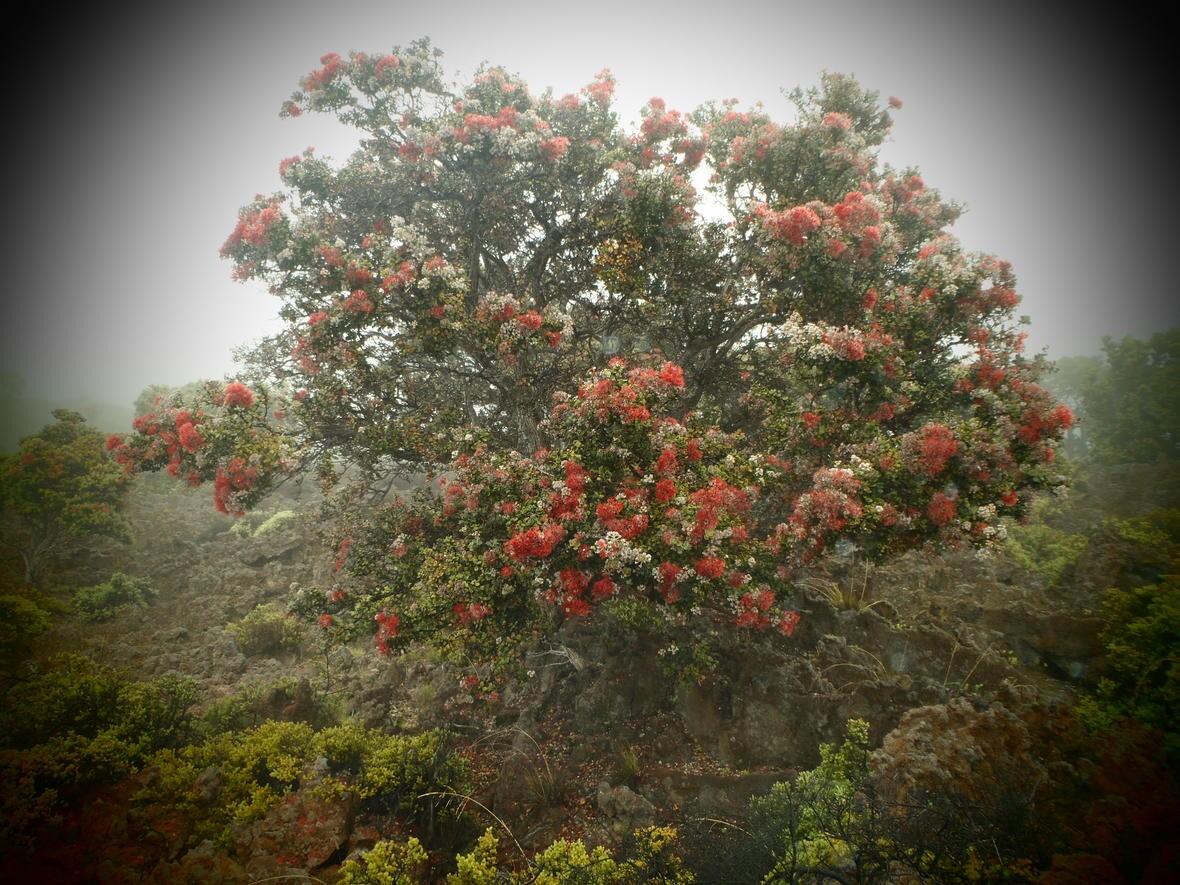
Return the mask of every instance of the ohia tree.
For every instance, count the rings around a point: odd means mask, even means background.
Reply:
[[[793,93],[795,118],[786,123],[728,101],[681,113],[652,98],[635,130],[622,126],[612,107],[613,78],[604,70],[576,94],[537,93],[501,67],[484,67],[465,86],[446,83],[434,48],[423,40],[385,54],[325,55],[281,113],[328,112],[360,132],[358,151],[338,167],[308,151],[278,165],[284,189],[244,206],[222,250],[239,279],[262,281],[278,300],[285,329],[253,350],[240,382],[210,387],[202,402],[176,402],[145,417],[115,451],[126,464],[213,482],[219,508],[240,511],[286,475],[315,468],[329,481],[345,472],[379,500],[397,474],[427,474],[432,481],[417,497],[344,511],[338,565],[364,580],[327,596],[328,617],[376,622],[379,648],[409,634],[439,636],[473,649],[587,613],[604,600],[633,596],[658,606],[670,623],[793,631],[792,580],[800,569],[834,547],[878,559],[922,544],[987,545],[1003,536],[1002,518],[1022,515],[1035,492],[1061,483],[1052,459],[1073,417],[1037,384],[1044,360],[1024,354],[1013,271],[1007,261],[965,250],[948,230],[960,211],[910,169],[891,169],[876,157],[897,106],[842,75],[825,75],[817,88]]]

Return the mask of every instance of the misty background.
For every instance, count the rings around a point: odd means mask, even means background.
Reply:
[[[233,349],[278,329],[277,302],[259,286],[234,283],[218,251],[244,202],[279,187],[278,161],[314,145],[320,155],[342,160],[356,143],[352,132],[317,114],[281,121],[278,108],[324,52],[382,52],[426,35],[444,52],[444,69],[462,82],[485,60],[521,74],[535,91],[575,92],[608,66],[618,80],[615,107],[626,122],[655,94],[685,112],[708,100],[738,97],[744,107],[760,102],[779,121],[792,117],[783,90],[815,85],[822,70],[852,73],[867,87],[904,100],[882,158],[895,166],[917,166],[927,183],[968,208],[953,229],[967,248],[997,253],[1015,264],[1033,348],[1055,357],[1098,352],[1103,335],[1144,337],[1180,321],[1170,270],[1176,193],[1166,94],[1171,78],[1158,69],[1176,32],[1170,18],[1083,10],[1076,4],[962,4],[930,0],[795,2],[512,3],[254,2],[101,4],[76,17],[39,20],[4,12],[9,82],[4,147],[6,265],[0,363],[0,449],[42,426],[56,406],[76,408],[105,430],[126,429],[137,393],[150,384],[174,385],[233,373]]]

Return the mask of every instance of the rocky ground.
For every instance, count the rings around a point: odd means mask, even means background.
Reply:
[[[740,813],[750,798],[818,761],[820,743],[838,740],[852,717],[868,721],[873,741],[917,771],[962,767],[999,732],[1009,756],[1030,740],[1011,711],[1065,706],[1102,674],[1098,618],[1072,602],[1050,600],[1010,563],[964,555],[933,560],[914,554],[868,577],[834,571],[816,578],[795,637],[750,640],[713,679],[674,686],[663,671],[658,647],[599,622],[569,622],[549,646],[532,650],[530,675],[494,698],[473,698],[456,669],[423,650],[383,659],[365,642],[329,645],[311,624],[289,649],[261,653],[244,649],[227,627],[265,604],[286,608],[304,587],[328,587],[335,578],[331,552],[317,539],[315,496],[286,491],[243,522],[213,514],[202,494],[151,480],[136,490],[131,516],[135,531],[131,546],[101,562],[148,578],[157,594],[148,607],[128,609],[102,624],[68,620],[43,640],[39,655],[70,649],[123,668],[138,679],[177,673],[197,680],[205,706],[233,693],[252,692],[259,717],[304,721],[346,716],[387,732],[410,733],[441,725],[454,733],[475,777],[467,809],[483,825],[506,825],[527,851],[562,836],[616,843],[638,826],[669,820],[707,820]],[[111,882],[137,865],[118,861],[138,851],[151,858],[150,872],[127,881],[244,881],[270,875],[308,875],[330,882],[338,863],[372,845],[389,822],[358,814],[355,798],[323,799],[310,782],[238,835],[232,853],[204,845],[184,852],[183,821],[173,834],[133,799],[151,770],[86,802],[75,823],[80,844],[103,840]],[[144,831],[155,832],[153,845],[141,845]]]

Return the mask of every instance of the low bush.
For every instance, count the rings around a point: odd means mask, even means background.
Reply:
[[[1106,625],[1101,637],[1107,653],[1108,675],[1100,681],[1097,691],[1082,703],[1079,711],[1090,726],[1107,726],[1122,717],[1130,717],[1164,733],[1166,751],[1173,762],[1180,762],[1180,609],[1180,575],[1168,575],[1158,583],[1124,589],[1112,588],[1107,593],[1100,612]]]
[[[491,829],[486,830],[470,851],[455,856],[456,871],[445,878],[447,885],[494,885],[499,882],[526,885],[638,885],[642,883],[663,883],[667,885],[689,885],[696,880],[676,853],[677,830],[667,827],[650,827],[636,831],[617,852],[601,846],[587,846],[583,841],[559,839],[537,853],[522,870],[514,870],[499,863],[499,839]],[[341,869],[343,885],[414,885],[422,880],[426,856],[416,839],[406,841],[381,841],[358,861],[349,861]]]
[[[122,673],[75,654],[52,659],[45,669],[13,685],[0,712],[0,782],[5,783],[0,842],[19,844],[27,827],[53,813],[60,801],[93,784],[115,781],[138,770],[149,756],[165,748],[182,746],[192,735],[193,721],[190,711],[197,697],[196,685],[189,680],[168,676],[145,682],[132,682]]]
[[[265,604],[257,607],[242,619],[227,627],[242,653],[248,655],[274,655],[297,649],[303,640],[305,633],[301,624],[292,616],[273,604]]]
[[[1069,533],[1044,523],[1034,523],[1024,525],[1015,525],[1009,528],[1005,549],[1010,558],[1022,568],[1043,580],[1047,586],[1054,586],[1069,567],[1075,563],[1087,546],[1086,535]]]
[[[352,722],[318,731],[305,723],[269,721],[251,729],[222,734],[190,746],[160,752],[150,760],[158,775],[140,798],[168,806],[194,820],[193,843],[209,838],[226,845],[234,825],[260,819],[283,797],[309,783],[328,794],[346,790],[357,793],[366,807],[426,822],[446,818],[448,802],[465,783],[465,766],[460,758],[451,753],[441,732],[428,732],[413,736],[387,735]],[[203,772],[216,770],[219,786],[215,800],[197,798],[196,785]],[[327,771],[316,771],[316,760],[327,760]]]
[[[86,621],[97,621],[109,619],[129,607],[146,607],[155,595],[148,581],[121,573],[115,573],[107,581],[91,586],[78,589],[75,593],[74,600],[75,607]]]
[[[276,512],[263,521],[253,532],[253,536],[257,538],[269,535],[288,527],[297,521],[298,516],[294,510],[281,510]]]

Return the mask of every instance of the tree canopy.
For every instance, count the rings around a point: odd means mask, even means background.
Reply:
[[[1045,361],[1025,354],[1012,267],[994,256],[966,251],[948,229],[960,212],[911,169],[891,169],[876,157],[899,106],[837,73],[793,94],[795,118],[785,123],[727,100],[682,113],[653,97],[634,132],[622,126],[612,106],[613,78],[605,69],[577,94],[536,93],[502,67],[484,66],[463,86],[445,82],[435,49],[423,40],[385,54],[325,55],[281,113],[327,112],[360,131],[360,149],[338,167],[309,151],[279,164],[283,189],[247,204],[222,249],[239,279],[263,281],[277,298],[285,329],[253,350],[239,380],[143,415],[114,453],[125,464],[213,482],[218,507],[240,512],[284,476],[314,468],[329,482],[346,470],[379,499],[398,475],[425,473],[438,480],[417,498],[344,513],[339,563],[364,580],[350,591],[328,591],[329,618],[376,619],[381,648],[405,633],[514,636],[617,598],[640,600],[673,621],[793,631],[793,579],[810,561],[833,548],[879,558],[923,544],[988,545],[1003,535],[1002,517],[1023,515],[1034,492],[1062,483],[1052,460],[1073,415],[1036,383]]]

